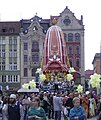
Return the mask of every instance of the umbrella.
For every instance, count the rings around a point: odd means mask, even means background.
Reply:
[[[33,92],[39,92],[39,89],[38,88],[28,89],[24,89],[22,88],[17,91],[18,92],[22,93],[21,92],[23,93],[24,92],[30,92],[28,93]]]

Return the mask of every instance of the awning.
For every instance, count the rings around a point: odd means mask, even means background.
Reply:
[[[22,88],[17,91],[17,92],[21,93],[28,92],[28,93],[39,92],[39,89],[38,88],[28,89],[24,89]]]

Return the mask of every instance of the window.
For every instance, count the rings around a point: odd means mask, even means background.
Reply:
[[[2,55],[2,57],[5,58],[5,52],[3,50]]]
[[[75,35],[75,41],[80,41],[80,35],[81,34],[77,33]]]
[[[71,59],[69,60],[70,66],[71,68],[72,66],[72,60]]]
[[[14,45],[14,51],[17,51],[17,45]]]
[[[33,68],[32,71],[32,76],[35,76],[35,68]]]
[[[33,31],[39,30],[38,29],[35,25],[33,28]]]
[[[28,43],[24,43],[24,50],[28,50]]]
[[[8,75],[8,82],[12,82],[12,75]]]
[[[0,44],[6,44],[6,40],[4,35],[1,40],[0,38]]]
[[[6,39],[4,35],[2,38],[2,44],[6,44]]]
[[[12,57],[13,56],[13,52],[11,51],[9,51],[9,57]]]
[[[14,28],[9,28],[9,32],[11,33],[14,33]]]
[[[76,54],[80,54],[79,46],[77,46],[76,49]]]
[[[13,64],[15,65],[13,66],[14,70],[17,70],[17,64]]]
[[[28,60],[28,55],[24,55],[24,62],[27,62]]]
[[[5,64],[2,65],[2,70],[5,70]]]
[[[16,75],[14,75],[14,82],[17,82],[18,80],[18,76]]]
[[[68,36],[68,41],[73,41],[73,33],[69,33]]]
[[[2,82],[6,82],[6,75],[2,75]]]
[[[27,34],[28,33],[28,29],[27,28],[24,32],[24,34]]]
[[[72,47],[69,47],[69,49],[68,53],[71,54],[72,54]]]
[[[76,67],[80,67],[80,63],[78,58],[76,61]]]
[[[71,21],[68,17],[64,19],[63,23],[67,26],[71,23]]]
[[[24,77],[27,77],[28,75],[28,69],[26,68],[24,68]]]
[[[13,57],[17,57],[17,51],[14,51]]]
[[[38,52],[39,50],[39,43],[35,41],[32,43],[32,52]]]
[[[39,56],[37,55],[32,55],[32,62],[38,62],[39,60]]]
[[[3,32],[7,32],[7,28],[3,28],[2,31]]]
[[[9,39],[9,44],[12,44],[12,39]]]
[[[13,65],[11,64],[9,64],[9,70],[13,70]]]
[[[14,39],[13,41],[16,46],[17,44],[17,39]]]

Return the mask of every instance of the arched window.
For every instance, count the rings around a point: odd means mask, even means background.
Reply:
[[[73,33],[69,33],[68,36],[68,41],[73,41]]]
[[[39,50],[39,43],[37,41],[33,41],[32,44],[32,52],[38,52]]]
[[[69,52],[67,53],[72,54],[72,47],[69,47]]]
[[[80,54],[80,50],[78,45],[76,48],[76,54]]]
[[[81,34],[77,33],[75,35],[75,41],[80,41],[80,35]]]
[[[72,67],[72,61],[73,60],[69,59],[70,67]]]
[[[76,67],[80,67],[80,62],[78,58],[76,61]]]

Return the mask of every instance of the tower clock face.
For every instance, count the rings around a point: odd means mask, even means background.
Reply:
[[[71,20],[69,18],[65,18],[67,19],[64,19],[63,23],[67,26],[71,23]]]

